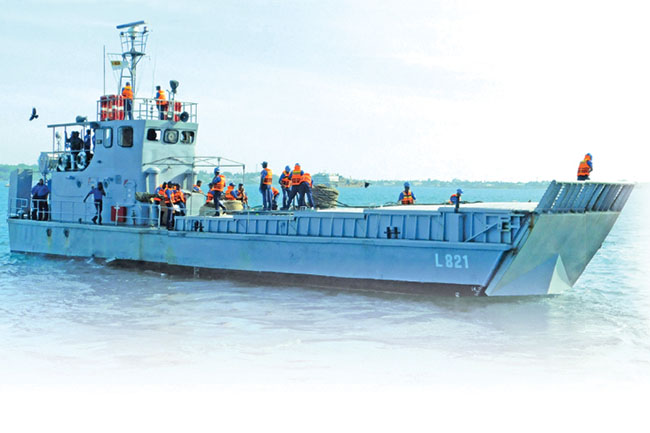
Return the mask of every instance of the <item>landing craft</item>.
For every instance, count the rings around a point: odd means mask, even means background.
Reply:
[[[199,167],[246,167],[223,157],[195,155],[198,132],[198,104],[176,99],[178,82],[172,81],[166,110],[155,99],[135,97],[130,104],[118,95],[123,84],[130,81],[135,92],[137,63],[144,54],[149,33],[143,21],[119,26],[123,52],[114,62],[121,71],[116,95],[102,95],[97,103],[96,121],[78,118],[76,122],[52,124],[52,149],[39,157],[39,172],[51,188],[44,220],[34,219],[30,192],[35,175],[29,170],[16,170],[11,174],[8,220],[11,251],[73,257],[93,257],[150,266],[155,264],[190,269],[194,272],[252,276],[266,280],[361,289],[498,296],[558,294],[574,285],[611,229],[633,189],[633,184],[589,182],[552,182],[539,203],[485,203],[461,206],[457,213],[452,206],[415,205],[394,207],[299,210],[291,212],[230,212],[218,217],[199,215],[204,196],[191,190]],[[187,199],[187,214],[175,216],[172,231],[160,225],[161,207],[149,198],[164,179],[181,185]],[[91,128],[95,138],[94,151],[81,151],[62,147],[62,137]],[[91,186],[101,182],[105,188],[102,226],[87,223],[95,213],[94,204],[82,202]],[[292,274],[282,274],[290,261]]]

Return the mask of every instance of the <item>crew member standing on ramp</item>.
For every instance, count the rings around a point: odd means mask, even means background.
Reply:
[[[582,161],[580,162],[577,175],[577,180],[580,181],[590,180],[589,174],[593,171],[592,157],[590,153],[587,153]]]

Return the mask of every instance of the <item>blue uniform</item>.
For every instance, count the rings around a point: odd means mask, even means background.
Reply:
[[[32,219],[44,220],[48,220],[48,209],[47,198],[50,192],[48,186],[44,184],[36,184],[31,191],[34,203],[33,202],[34,207],[32,211]]]
[[[106,195],[104,189],[101,190],[97,187],[93,187],[84,200],[84,201],[91,195],[93,196],[95,208],[96,208],[96,215],[92,219],[93,223],[96,223],[98,219],[100,225],[102,222],[103,200],[103,196]]]

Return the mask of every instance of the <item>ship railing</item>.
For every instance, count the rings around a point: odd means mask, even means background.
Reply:
[[[535,210],[538,213],[576,213],[612,211],[620,213],[634,188],[634,184],[624,183],[584,182],[561,182],[553,181],[548,188]]]
[[[129,100],[117,95],[104,95],[97,102],[97,121],[126,120],[131,119],[138,120],[165,120],[191,122],[196,123],[198,117],[197,113],[198,105],[197,103],[174,100],[166,101],[166,104],[162,104],[154,98],[134,98],[131,102],[131,117],[129,114]]]
[[[8,217],[13,218],[65,222],[83,223],[92,222],[92,218],[96,215],[96,208],[92,200],[83,201],[77,200],[59,200],[14,198],[10,201]],[[134,204],[113,204],[110,209],[109,218],[104,218],[103,225],[110,225],[152,227],[160,228],[160,205],[145,203],[136,203]],[[102,216],[106,214],[109,210],[103,209]]]
[[[41,156],[39,158],[39,165],[44,172],[69,171],[81,171],[85,169],[94,155],[92,151],[88,151],[83,150],[74,152],[67,149],[63,151],[41,152]]]

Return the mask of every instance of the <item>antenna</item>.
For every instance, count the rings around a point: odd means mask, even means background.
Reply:
[[[130,81],[134,94],[136,89],[136,74],[137,64],[145,54],[146,47],[148,39],[149,31],[144,20],[120,25],[116,27],[120,32],[120,37],[122,49],[121,57],[123,62],[120,75],[120,81],[118,87],[118,91],[122,88],[123,82]],[[139,26],[145,26],[142,28]]]

